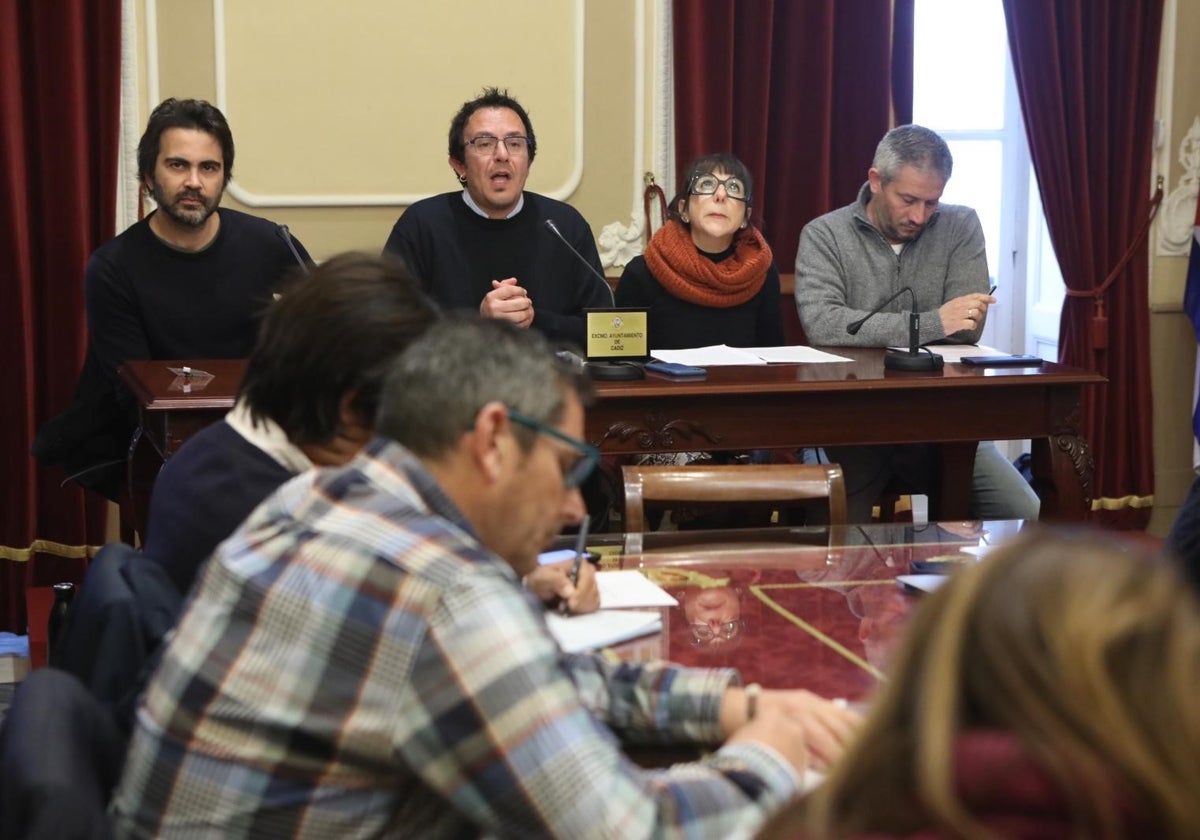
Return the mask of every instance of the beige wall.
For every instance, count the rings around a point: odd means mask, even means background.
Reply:
[[[1182,312],[1181,304],[1188,260],[1186,256],[1156,256],[1157,248],[1152,248],[1150,299],[1151,303],[1151,358],[1154,411],[1155,504],[1150,531],[1165,535],[1193,478],[1192,463],[1193,456],[1191,418],[1196,341],[1190,322]],[[1182,0],[1167,0],[1168,15],[1175,13],[1175,27],[1164,35],[1163,57],[1174,65],[1164,64],[1162,91],[1170,91],[1170,103],[1160,96],[1159,114],[1170,119],[1170,131],[1160,157],[1168,191],[1178,186],[1184,170],[1179,160],[1179,147],[1194,119],[1200,114],[1200,55],[1194,47],[1200,37],[1200,4]],[[1158,242],[1156,230],[1151,242]]]
[[[648,75],[636,76],[636,27],[654,23],[647,3],[634,0],[512,0],[501,7],[483,3],[476,8],[410,0],[204,0],[145,0],[138,4],[145,115],[152,103],[169,96],[206,98],[221,105],[233,128],[237,153],[227,204],[287,224],[319,260],[346,249],[380,250],[398,214],[415,199],[457,188],[447,161],[447,128],[454,111],[486,85],[509,87],[530,113],[540,142],[528,187],[574,204],[593,225],[596,236],[610,223],[630,224],[640,175],[635,165],[646,141],[635,133]],[[147,8],[156,26],[147,27]],[[222,66],[226,85],[219,91]]]

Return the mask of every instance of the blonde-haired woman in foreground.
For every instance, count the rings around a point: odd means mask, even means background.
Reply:
[[[917,610],[891,675],[858,739],[818,790],[777,817],[762,834],[766,837],[842,838],[846,837],[1179,838],[1200,835],[1200,602],[1169,564],[1147,558],[1109,534],[1031,530],[956,576]]]

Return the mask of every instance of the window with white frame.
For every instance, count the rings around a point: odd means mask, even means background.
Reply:
[[[1056,358],[1063,284],[1048,236],[1031,164],[1008,48],[1005,20],[1001,0],[915,0],[913,121],[937,131],[946,139],[954,158],[954,171],[943,195],[943,202],[971,206],[977,211],[986,236],[988,264],[1000,303],[991,309],[981,342],[1009,352],[1030,352],[1052,360]]]

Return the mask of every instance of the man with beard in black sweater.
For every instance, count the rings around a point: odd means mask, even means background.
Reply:
[[[154,108],[138,147],[138,178],[158,209],[97,249],[88,261],[85,276],[89,347],[72,406],[40,428],[33,452],[41,464],[59,464],[82,485],[115,499],[125,472],[125,459],[136,423],[137,403],[118,376],[119,365],[130,360],[243,358],[251,351],[261,316],[285,273],[310,260],[306,250],[273,222],[218,206],[232,174],[235,147],[229,126],[221,111],[206,101],[171,99]]]

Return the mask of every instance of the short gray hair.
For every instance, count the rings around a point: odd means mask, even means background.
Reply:
[[[933,130],[914,124],[895,127],[885,135],[877,146],[872,166],[879,172],[882,181],[886,184],[896,177],[901,167],[907,165],[922,171],[937,174],[944,182],[950,179],[953,167],[953,159],[945,140]]]
[[[520,329],[506,322],[474,316],[452,316],[433,325],[393,363],[381,396],[376,431],[400,443],[420,457],[436,459],[450,452],[474,425],[478,413],[487,403],[499,401],[529,417],[551,425],[561,421],[568,391],[573,391],[585,402],[590,395],[590,383],[582,369],[563,363],[537,331]],[[514,430],[522,447],[531,448],[536,432],[518,425]]]

